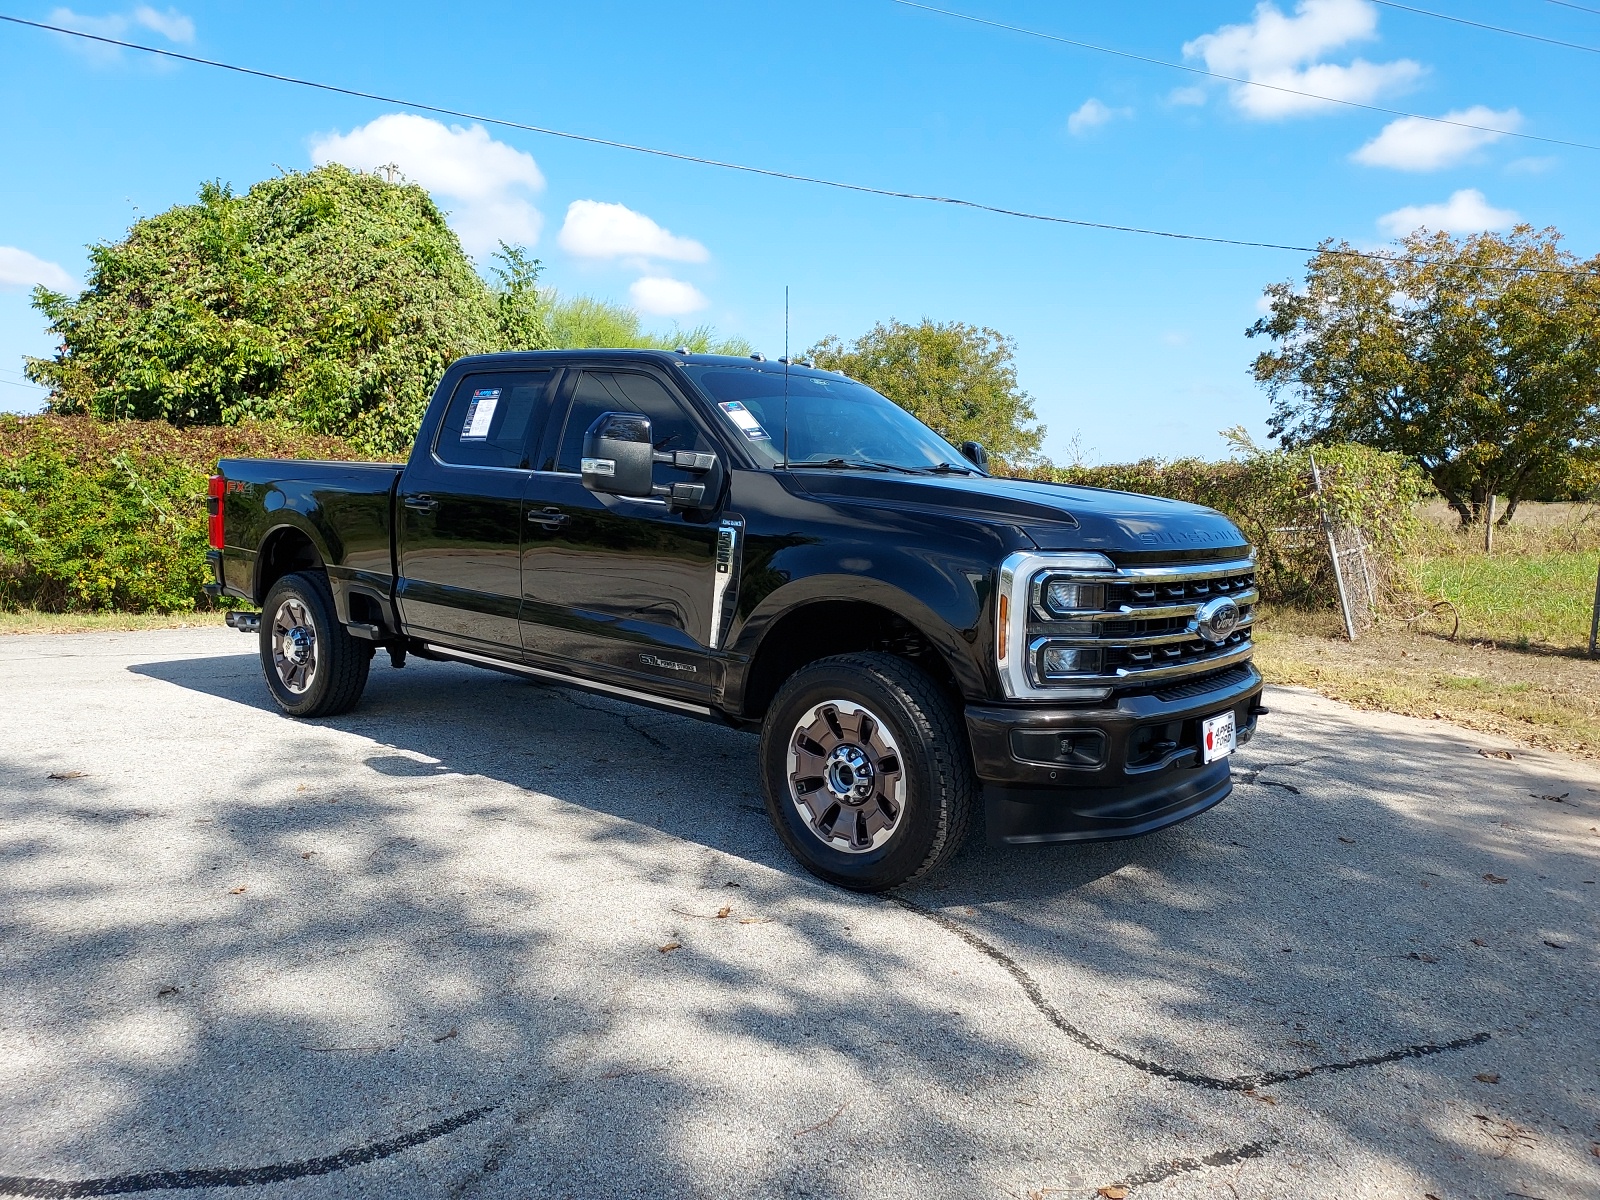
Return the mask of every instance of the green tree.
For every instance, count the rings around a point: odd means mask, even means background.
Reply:
[[[1030,397],[1017,386],[1013,340],[994,330],[956,322],[940,323],[926,320],[915,326],[896,321],[877,325],[851,344],[830,336],[812,347],[806,355],[820,367],[840,371],[879,391],[955,444],[970,440],[981,442],[996,460],[997,470],[1022,469],[1038,462],[1045,429],[1038,422]]]
[[[619,348],[687,349],[695,353],[746,355],[754,348],[746,340],[736,337],[719,337],[710,326],[702,325],[685,331],[676,327],[668,334],[645,333],[641,315],[631,307],[586,296],[564,299],[552,289],[543,293],[543,305],[553,346],[570,349]]]
[[[33,301],[61,342],[55,358],[28,360],[29,377],[51,388],[50,410],[109,418],[161,419],[177,424],[231,424],[254,417],[285,421],[314,432],[346,436],[370,451],[394,454],[406,450],[444,366],[463,354],[543,344],[537,309],[537,262],[505,246],[498,296],[481,280],[428,193],[418,186],[332,165],[259,182],[242,196],[218,182],[203,186],[196,202],[136,222],[122,242],[92,246],[88,287],[76,298],[37,288]]]
[[[1304,283],[1280,282],[1265,289],[1272,310],[1246,332],[1276,343],[1253,361],[1253,375],[1272,397],[1271,432],[1286,446],[1351,440],[1402,454],[1422,467],[1465,525],[1481,520],[1490,495],[1506,496],[1505,522],[1525,497],[1580,489],[1593,476],[1600,453],[1600,256],[1585,263],[1559,248],[1559,233],[1520,226],[1507,237],[1488,233],[1459,239],[1421,230],[1401,240],[1395,254],[1358,258],[1346,244],[1325,244],[1308,265]]]

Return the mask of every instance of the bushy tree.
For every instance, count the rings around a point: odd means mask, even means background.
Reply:
[[[851,344],[829,336],[806,352],[818,367],[840,371],[874,388],[955,444],[970,440],[981,442],[996,460],[996,470],[1019,469],[1037,462],[1045,430],[1038,422],[1030,397],[1017,386],[1013,340],[994,330],[955,322],[941,323],[926,320],[914,326],[897,321],[877,325]]]
[[[695,353],[746,355],[754,348],[746,340],[736,337],[719,337],[710,326],[702,325],[686,330],[676,327],[668,334],[652,334],[644,331],[642,316],[631,307],[586,296],[564,299],[552,290],[544,293],[544,308],[552,345],[569,349],[620,348],[687,349]]]
[[[231,424],[254,417],[287,421],[314,432],[347,436],[373,452],[400,453],[408,447],[433,387],[448,362],[464,354],[542,344],[537,312],[537,263],[519,255],[505,258],[504,288],[497,297],[479,277],[428,193],[418,186],[330,165],[303,173],[287,172],[236,195],[226,184],[205,184],[197,201],[136,222],[122,242],[92,246],[88,286],[77,299],[38,288],[34,301],[62,343],[55,358],[28,360],[29,377],[51,388],[50,411],[190,424]]]
[[[1272,310],[1247,331],[1276,344],[1253,361],[1253,375],[1272,396],[1271,432],[1287,446],[1347,440],[1397,452],[1419,464],[1465,525],[1479,520],[1490,495],[1505,495],[1508,522],[1521,498],[1581,490],[1593,476],[1600,453],[1600,256],[1584,262],[1559,248],[1559,234],[1520,226],[1507,237],[1488,233],[1459,239],[1422,230],[1402,240],[1394,254],[1357,257],[1346,244],[1327,244],[1309,263],[1304,283],[1283,282],[1265,289]]]

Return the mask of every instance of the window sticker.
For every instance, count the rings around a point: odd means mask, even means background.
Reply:
[[[487,439],[502,392],[498,387],[474,390],[460,437],[462,441]]]
[[[743,403],[738,401],[728,401],[719,405],[733,423],[751,440],[770,440],[770,436]]]

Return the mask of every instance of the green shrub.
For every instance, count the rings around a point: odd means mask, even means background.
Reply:
[[[1286,451],[1263,450],[1241,437],[1235,441],[1242,455],[1225,461],[1144,459],[1136,463],[1042,468],[1028,473],[1028,477],[1161,496],[1205,505],[1229,516],[1257,549],[1259,586],[1266,600],[1303,607],[1330,607],[1338,602],[1322,522],[1312,484],[1310,455],[1315,454],[1333,514],[1362,528],[1374,564],[1390,589],[1403,585],[1403,578],[1393,570],[1418,532],[1417,502],[1429,491],[1424,475],[1399,455],[1350,444]]]
[[[171,612],[210,606],[201,588],[209,578],[204,556],[207,548],[206,485],[218,458],[231,456],[361,458],[349,443],[255,421],[227,427],[178,428],[163,421],[102,422],[89,417],[0,416],[0,607],[63,611],[105,610]]]

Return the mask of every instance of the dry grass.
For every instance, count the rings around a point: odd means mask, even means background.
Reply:
[[[1345,641],[1337,614],[1272,610],[1262,612],[1256,661],[1269,682],[1304,686],[1357,707],[1446,720],[1462,726],[1511,737],[1530,745],[1600,759],[1600,663],[1574,653],[1533,648],[1525,650],[1484,641],[1456,640],[1388,622],[1355,644]]]
[[[135,614],[112,612],[70,613],[51,613],[32,610],[0,611],[0,635],[105,632],[222,626],[224,619],[222,612],[190,612],[170,614]]]

